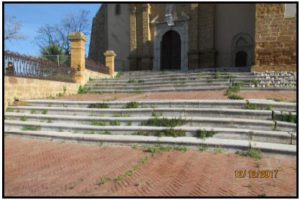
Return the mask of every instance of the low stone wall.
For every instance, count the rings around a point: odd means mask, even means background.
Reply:
[[[80,85],[84,85],[90,78],[99,78],[97,79],[106,78],[110,78],[110,76],[105,74],[89,70],[85,70],[84,75],[80,83],[74,83],[48,80],[29,78],[23,77],[5,76],[5,81],[4,85],[5,89],[4,96],[5,108],[13,103],[15,99],[23,100],[26,99],[34,99],[54,97],[60,95],[65,95],[76,94]]]
[[[254,88],[254,87],[259,88],[265,88],[269,87],[274,88],[296,88],[297,84],[296,79],[297,81],[297,73],[295,72],[280,72],[270,71],[272,72],[267,72],[255,73],[255,79],[256,79],[255,83],[251,84],[251,87]]]

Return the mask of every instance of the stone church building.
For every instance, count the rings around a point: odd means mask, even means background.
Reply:
[[[295,71],[297,61],[296,48],[297,44],[296,15],[296,4],[271,4],[253,3],[247,4],[243,3],[237,4],[229,3],[225,4],[217,3],[212,4],[194,3],[181,4],[155,3],[151,4],[143,3],[130,4],[103,4],[94,18],[88,58],[104,63],[103,53],[107,50],[113,50],[117,53],[116,62],[116,70],[180,70],[184,71],[202,68],[235,67],[257,71],[274,70]]]

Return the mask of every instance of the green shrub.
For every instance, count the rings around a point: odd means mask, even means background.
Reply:
[[[14,109],[9,107],[6,109],[6,112],[14,112]]]
[[[118,72],[116,76],[115,75],[114,79],[119,79],[123,74],[123,72]]]
[[[30,125],[27,125],[23,126],[22,130],[36,131],[41,129],[41,127],[39,126]]]
[[[132,79],[130,79],[126,82],[131,83],[135,83],[136,81]]]
[[[80,85],[78,89],[78,94],[86,94],[88,92],[88,88],[85,87]]]
[[[252,158],[256,160],[260,160],[262,158],[262,154],[261,150],[257,149],[254,149],[252,148],[247,151],[245,152],[236,152],[238,155],[245,156]]]
[[[244,98],[236,94],[232,94],[234,93],[228,95],[229,100],[230,99],[235,100],[240,100],[244,99]]]
[[[42,113],[43,114],[47,114],[48,111],[47,110],[43,110]]]
[[[210,137],[213,137],[214,134],[215,136],[216,132],[212,130],[209,131],[202,129],[198,130],[197,129],[196,136],[197,137],[203,139]]]
[[[154,117],[158,117],[162,116],[162,113],[152,112],[152,116]]]
[[[139,108],[140,106],[141,105],[137,102],[130,102],[126,104],[125,108],[129,109],[132,108]]]
[[[203,152],[208,150],[208,145],[207,144],[203,144],[199,146],[198,149],[200,152]]]
[[[154,118],[150,119],[144,122],[142,122],[142,125],[149,126],[160,126],[171,127],[180,126],[187,123],[187,121],[182,119],[174,119],[158,118]]]
[[[22,121],[27,121],[27,117],[25,116],[21,116],[20,119]]]
[[[297,123],[297,115],[292,115],[292,113],[286,114],[281,113],[280,115],[276,116],[276,118],[280,121],[288,122],[293,123]]]
[[[118,121],[114,120],[116,121],[111,121],[110,124],[112,126],[120,126],[120,121]]]
[[[93,121],[92,120],[91,125],[96,126],[107,126],[107,122],[99,121]]]
[[[139,80],[136,82],[140,83],[144,83],[144,80]]]
[[[250,103],[247,99],[245,106],[244,107],[245,109],[256,110],[271,110],[273,109],[272,105],[262,105],[254,104]]]
[[[110,132],[106,130],[107,131],[102,132],[101,134],[107,135],[111,135],[111,132]]]
[[[88,108],[109,108],[109,105],[104,103],[97,103],[95,104],[90,104],[89,103]]]
[[[187,150],[188,149],[184,146],[173,146],[175,147],[169,146],[156,145],[154,146],[144,147],[144,152],[148,152],[152,154],[160,153],[164,152],[177,151],[186,152]]]
[[[173,137],[177,137],[186,136],[185,131],[179,130],[175,130],[171,128],[171,129],[164,130],[151,132],[143,131],[139,131],[132,134],[133,135],[152,136],[150,135],[152,135],[160,137],[168,136]]]
[[[226,90],[225,95],[226,96],[228,96],[234,93],[238,93],[240,90],[240,84],[236,83],[234,84]]]
[[[170,129],[159,131],[156,133],[156,136],[162,137],[164,136],[179,137],[187,135],[185,133],[185,131],[179,130],[175,130],[171,128],[172,129]]]

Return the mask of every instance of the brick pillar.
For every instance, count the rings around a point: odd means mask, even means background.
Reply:
[[[83,77],[83,73],[85,69],[85,46],[87,39],[83,33],[79,32],[74,32],[68,36],[68,38],[71,42],[71,67],[77,70],[76,76],[75,79],[76,82],[81,81]]]
[[[147,70],[152,69],[152,65],[150,57],[151,52],[152,54],[152,49],[150,49],[151,32],[150,31],[150,16],[151,8],[150,4],[143,4],[142,7],[142,42],[143,40],[142,49],[142,59],[140,65],[141,65],[141,69]]]
[[[134,6],[132,6],[130,10],[130,51],[132,51],[136,50],[137,46],[136,35],[136,7]]]
[[[104,53],[105,59],[105,64],[109,69],[109,75],[113,77],[114,76],[115,68],[115,63],[114,65],[116,55],[114,51],[110,50],[108,50]]]

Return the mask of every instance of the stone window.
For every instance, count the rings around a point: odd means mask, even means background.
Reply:
[[[115,7],[115,15],[120,15],[121,13],[121,5],[120,4],[116,4]]]
[[[285,4],[284,11],[284,17],[287,18],[291,18],[296,17],[296,6],[298,5],[291,3],[289,4]]]
[[[232,65],[236,67],[241,67],[250,66],[253,64],[253,60],[254,44],[253,40],[249,34],[245,33],[239,33],[234,36],[232,40]]]

